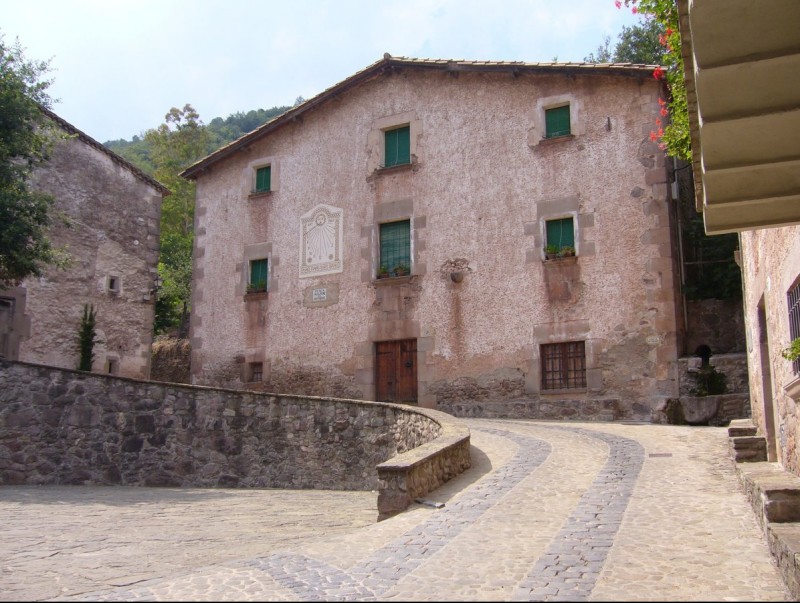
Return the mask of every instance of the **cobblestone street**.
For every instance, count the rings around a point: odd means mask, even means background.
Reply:
[[[2,600],[176,600],[501,600],[686,600],[791,601],[728,456],[726,428],[602,423],[567,423],[471,419],[473,468],[399,515],[377,524],[376,492],[164,489],[113,487],[0,487],[0,512],[4,527],[0,541]]]

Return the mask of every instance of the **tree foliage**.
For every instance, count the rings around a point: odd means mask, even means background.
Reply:
[[[292,107],[285,106],[234,113],[226,118],[216,117],[208,125],[204,125],[197,112],[189,103],[181,109],[173,108],[166,114],[164,123],[140,136],[134,136],[131,141],[123,140],[109,141],[104,144],[165,185],[172,192],[162,202],[160,255],[158,270],[162,285],[157,297],[154,330],[158,334],[177,330],[179,335],[185,335],[190,310],[195,184],[179,176],[182,171],[196,161],[280,115]],[[296,103],[304,101],[299,96]]]
[[[46,92],[51,82],[41,77],[49,71],[49,62],[27,60],[18,40],[9,46],[0,34],[0,288],[15,286],[28,276],[40,276],[46,265],[56,261],[58,257],[48,238],[48,228],[51,222],[52,197],[30,189],[29,178],[35,167],[46,161],[54,130],[50,121],[39,107],[50,107],[52,101]]]
[[[85,371],[91,371],[95,355],[94,348],[97,342],[96,323],[96,312],[93,305],[88,304],[84,304],[83,313],[78,334],[78,343],[79,357],[78,370]]]
[[[606,36],[596,52],[591,54],[584,58],[584,62],[597,63],[607,63],[611,62],[653,65],[661,65],[666,51],[660,40],[664,32],[662,24],[654,19],[645,19],[642,23],[623,27],[612,51],[610,36]]]
[[[659,66],[654,72],[654,78],[666,80],[669,98],[660,100],[662,117],[656,123],[656,127],[651,134],[651,139],[658,142],[668,155],[686,161],[691,161],[691,135],[688,117],[688,107],[680,40],[678,8],[675,0],[620,0],[616,0],[615,4],[619,9],[623,4],[631,9],[634,14],[640,14],[646,21],[653,21],[661,31],[658,40],[664,51]]]

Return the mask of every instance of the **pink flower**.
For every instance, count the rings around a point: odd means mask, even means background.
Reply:
[[[651,131],[649,137],[652,142],[656,142],[658,138],[657,134],[655,131]]]
[[[622,4],[621,0],[615,0],[615,3],[614,3],[617,9],[620,9]]]
[[[637,14],[638,12],[638,11],[637,7],[633,6],[631,10],[633,14]]]
[[[660,114],[665,117],[668,115],[668,111],[666,108],[662,107],[660,110]]]

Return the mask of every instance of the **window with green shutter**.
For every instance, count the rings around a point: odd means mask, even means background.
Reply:
[[[573,217],[546,221],[546,234],[547,238],[546,247],[555,247],[559,251],[566,247],[570,247],[574,249],[575,245]]]
[[[379,277],[383,271],[390,276],[401,276],[405,274],[410,274],[411,261],[410,228],[410,220],[381,224],[379,233],[380,241],[380,258]]]
[[[390,130],[384,132],[385,151],[384,162],[384,167],[388,167],[410,163],[410,126],[407,125],[402,127]]]
[[[571,133],[570,124],[570,108],[568,104],[563,106],[545,110],[545,131],[546,129],[545,137],[549,138],[568,135]]]
[[[268,273],[268,259],[250,260],[250,274],[248,284],[248,291],[252,292],[259,291],[267,291]]]
[[[262,192],[266,192],[271,190],[271,166],[264,166],[256,170],[256,183],[255,192],[259,193]]]

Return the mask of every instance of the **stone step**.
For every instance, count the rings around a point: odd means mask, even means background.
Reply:
[[[735,419],[730,422],[728,429],[728,433],[729,437],[754,436],[757,434],[757,427],[748,419]]]
[[[740,436],[738,437],[731,437],[729,440],[731,456],[736,463],[747,462],[767,462],[767,451],[766,438],[759,436]]]

